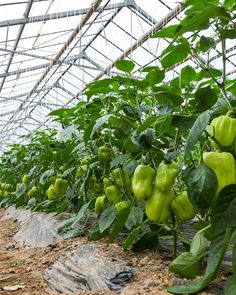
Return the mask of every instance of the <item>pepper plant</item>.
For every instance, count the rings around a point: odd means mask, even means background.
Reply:
[[[141,69],[140,78],[135,78],[131,74],[136,64],[129,60],[118,61],[116,67],[124,73],[89,83],[84,94],[85,99],[72,108],[64,108],[53,111],[49,115],[62,126],[60,130],[48,130],[37,132],[27,138],[28,144],[23,145],[15,144],[1,156],[0,171],[1,178],[0,204],[3,208],[13,204],[36,210],[59,213],[65,211],[72,213],[72,217],[60,227],[59,232],[66,238],[86,234],[91,241],[107,236],[110,243],[125,229],[123,245],[125,250],[141,251],[145,248],[160,248],[163,235],[173,240],[173,259],[169,269],[182,277],[194,279],[199,273],[202,259],[207,256],[207,266],[203,277],[186,285],[169,287],[169,291],[178,294],[191,294],[201,290],[213,279],[218,271],[227,247],[233,248],[233,261],[235,260],[235,245],[230,242],[236,227],[235,213],[236,203],[235,157],[236,151],[236,119],[235,110],[236,80],[227,75],[227,61],[234,56],[227,49],[227,41],[236,39],[235,20],[235,0],[220,1],[216,0],[205,1],[187,0],[185,4],[185,17],[177,24],[166,27],[154,34],[152,38],[166,38],[169,42],[168,47],[163,50],[160,56],[160,66],[148,66]],[[231,273],[225,285],[225,294],[230,294],[236,287],[236,270],[233,262]],[[196,233],[191,241],[181,229],[183,223],[193,219],[192,223]],[[167,81],[167,72],[180,63],[181,67],[179,76]],[[220,68],[214,67],[211,53],[214,49],[218,51],[221,64]],[[177,256],[177,242],[183,242],[186,251]],[[88,226],[87,222],[91,214],[96,214],[97,219]],[[208,28],[214,29],[215,36],[208,35]],[[191,65],[184,62],[191,59]]]

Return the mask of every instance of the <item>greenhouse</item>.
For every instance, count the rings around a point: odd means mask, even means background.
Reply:
[[[115,295],[219,294],[236,295],[236,77],[236,0],[186,0],[181,2],[169,0],[82,0],[78,1],[54,0],[0,0],[0,259],[0,294],[36,295],[59,294]]]

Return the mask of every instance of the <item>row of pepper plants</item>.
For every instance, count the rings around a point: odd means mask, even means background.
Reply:
[[[173,259],[169,269],[182,277],[193,279],[200,273],[200,268],[206,266],[203,276],[184,285],[172,286],[168,290],[176,294],[195,293],[206,287],[218,272],[225,252],[229,246],[232,251],[232,268],[228,271],[229,275],[224,287],[225,294],[235,294],[236,282],[236,251],[235,240],[236,218],[236,178],[235,174],[236,136],[236,80],[226,76],[227,63],[236,56],[226,49],[227,42],[236,38],[235,13],[235,1],[231,0],[220,1],[216,0],[202,1],[186,0],[185,16],[179,24],[166,27],[154,34],[152,38],[164,38],[170,42],[160,55],[160,67],[150,66],[143,68],[139,79],[130,75],[136,65],[132,61],[124,60],[117,62],[116,66],[123,74],[106,78],[89,84],[85,93],[85,99],[72,108],[61,108],[48,114],[63,127],[59,130],[51,129],[35,132],[27,137],[28,144],[14,144],[1,156],[0,171],[1,186],[0,195],[0,203],[3,208],[13,204],[35,210],[59,213],[66,211],[72,213],[71,217],[60,227],[59,232],[66,238],[86,234],[90,240],[96,240],[106,236],[111,243],[122,232],[124,250],[140,251],[146,248],[160,248],[163,237],[173,240]],[[165,77],[167,72],[176,64],[181,63],[186,59],[191,59],[193,66],[187,65],[181,68],[179,75],[168,81]],[[182,229],[186,221],[195,229],[195,236],[191,240]],[[213,68],[211,54],[220,51],[219,57],[221,69]],[[177,243],[182,243],[186,252],[177,253]],[[208,27],[214,30],[215,36],[208,36]],[[92,214],[96,214],[98,218],[88,221]]]

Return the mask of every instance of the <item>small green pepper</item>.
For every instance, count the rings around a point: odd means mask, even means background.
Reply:
[[[132,180],[132,189],[134,194],[138,201],[141,201],[150,196],[151,196],[153,188],[153,181],[155,174],[155,170],[149,166],[140,164],[136,167]]]
[[[110,149],[106,146],[105,145],[98,148],[98,157],[99,161],[103,162],[107,162],[109,161],[111,157],[111,153]]]
[[[104,194],[103,196],[97,197],[96,202],[95,200],[95,205],[94,210],[97,215],[99,215],[104,211],[105,207],[105,201],[106,197]]]
[[[174,213],[178,220],[183,221],[191,220],[196,214],[196,212],[193,206],[188,197],[187,191],[182,191],[184,192],[179,193],[175,199],[171,202],[171,209],[173,213]]]
[[[54,185],[54,189],[57,195],[60,196],[64,195],[66,193],[68,186],[68,181],[66,179],[58,178],[57,178]]]
[[[54,185],[50,185],[46,192],[46,194],[49,200],[53,200],[58,198],[58,196],[54,188]]]
[[[117,203],[121,197],[122,195],[122,194],[119,188],[115,185],[110,185],[112,186],[108,186],[105,190],[105,193],[109,202],[113,203]]]
[[[175,181],[176,176],[177,176],[179,171],[178,168],[178,164],[174,161],[173,161],[170,163],[165,163],[164,161],[162,162],[161,162],[157,170],[156,176],[155,179],[155,185],[158,189],[163,191],[166,190],[170,189],[173,185]]]

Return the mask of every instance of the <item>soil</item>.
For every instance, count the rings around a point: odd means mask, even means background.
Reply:
[[[11,219],[2,221],[1,218],[5,210],[0,208],[0,294],[9,295],[15,294],[20,295],[46,295],[51,294],[42,276],[43,270],[55,262],[59,257],[64,256],[66,257],[67,253],[77,248],[80,244],[91,243],[84,237],[75,238],[59,242],[55,247],[35,248],[20,247],[12,240],[12,236],[18,231],[18,224]],[[126,261],[127,265],[136,267],[137,271],[134,276],[133,280],[125,286],[121,294],[124,295],[166,295],[171,293],[165,291],[165,287],[169,286],[177,282],[183,282],[184,280],[176,277],[167,269],[171,259],[171,255],[167,252],[147,251],[140,253],[134,253],[131,251],[124,252],[121,246],[117,243],[111,244],[107,244],[106,240],[101,240],[94,243],[104,254],[113,259],[122,259]],[[207,295],[216,295],[223,294],[222,288],[222,284],[225,279],[224,275],[220,275],[205,291],[198,294]],[[105,290],[94,290],[90,291],[78,291],[76,295],[114,295],[115,293]],[[14,291],[6,290],[9,286],[18,289]]]

